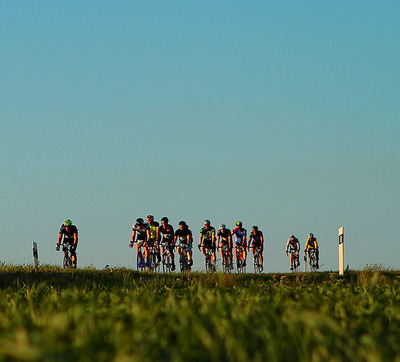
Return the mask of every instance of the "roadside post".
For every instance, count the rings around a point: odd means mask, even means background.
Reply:
[[[37,243],[35,242],[33,242],[32,245],[33,250],[33,254],[34,266],[37,268],[39,264],[38,256],[38,252]]]
[[[344,227],[340,227],[342,228],[339,228],[339,275],[344,275]]]

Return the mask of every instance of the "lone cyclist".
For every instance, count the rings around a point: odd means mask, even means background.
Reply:
[[[310,233],[305,246],[304,255],[308,250],[308,255],[310,258],[310,251],[313,250],[315,251],[316,261],[316,269],[319,269],[319,249],[318,245],[317,240],[312,233]]]
[[[212,257],[213,263],[215,266],[216,260],[215,249],[215,229],[214,227],[210,225],[210,220],[205,220],[204,223],[204,227],[200,230],[199,245],[204,256],[206,256],[206,248],[212,250]]]
[[[65,257],[67,250],[69,244],[70,246],[70,250],[72,262],[72,267],[75,268],[77,267],[77,259],[76,250],[78,242],[78,230],[76,226],[72,224],[72,220],[68,219],[67,218],[61,226],[59,233],[56,249],[59,252],[62,239],[63,237],[63,252]]]
[[[299,259],[300,245],[298,238],[297,238],[293,235],[291,235],[287,242],[286,247],[286,255],[288,255],[290,251],[290,269],[293,270],[292,263],[292,258],[294,257],[296,261],[297,267],[300,265]],[[294,251],[294,256],[293,254]]]

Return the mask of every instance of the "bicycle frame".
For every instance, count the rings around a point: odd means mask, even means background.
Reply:
[[[237,253],[238,259],[237,257],[238,267],[237,272],[240,273],[244,273],[246,270],[244,263],[245,262],[243,254],[245,250],[243,245],[238,245],[240,246],[235,246],[235,249],[237,249]]]
[[[258,248],[259,247],[256,247],[252,246],[253,250],[255,249],[253,256],[253,260],[254,270],[255,273],[261,273],[262,267],[260,263],[260,252]]]
[[[179,251],[181,252],[178,252],[180,257],[179,259],[180,265],[180,271],[183,272],[190,271],[190,266],[188,260],[187,253],[188,249],[188,245],[184,244],[180,244],[176,246],[179,247]]]
[[[289,256],[290,255],[291,268],[292,272],[297,272],[298,270],[297,262],[298,260],[298,256],[295,249],[292,249],[291,248]]]
[[[62,247],[62,251],[66,253],[65,254],[63,257],[63,268],[72,268],[73,266],[71,256],[71,244],[63,244]]]
[[[316,264],[316,258],[315,249],[309,249],[307,252],[309,260],[310,267],[310,271],[313,272],[317,271]]]
[[[229,249],[227,245],[223,245],[222,247],[217,247],[221,250],[221,254],[223,254],[222,261],[222,266],[223,272],[228,273],[230,273],[232,269],[231,266],[232,268],[231,260],[229,254]]]
[[[163,272],[167,273],[171,273],[172,271],[172,256],[169,247],[168,243],[162,243],[161,245],[164,251],[163,253],[162,260],[163,268]]]
[[[154,272],[158,272],[160,268],[159,263],[158,265],[157,259],[158,251],[157,246],[153,245],[149,247],[149,270],[153,271]]]

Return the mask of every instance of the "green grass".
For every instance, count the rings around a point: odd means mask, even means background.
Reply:
[[[399,273],[374,267],[358,272],[350,272],[339,278],[337,273],[245,275],[209,275],[201,273],[166,275],[162,274],[138,273],[127,269],[109,270],[80,269],[69,272],[49,265],[38,269],[2,265],[0,269],[0,360],[17,360],[148,361],[152,360],[197,361],[287,361],[389,361],[400,360],[400,310]]]

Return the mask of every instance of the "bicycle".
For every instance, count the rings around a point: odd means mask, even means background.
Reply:
[[[65,254],[63,258],[63,268],[74,268],[71,257],[71,244],[63,244],[62,246],[62,250]]]
[[[231,261],[231,259],[228,252],[229,252],[229,249],[227,245],[223,245],[222,247],[218,247],[222,252],[223,255],[222,260],[222,269],[224,273],[231,273],[231,272],[233,269],[233,265]]]
[[[261,273],[263,270],[262,264],[260,262],[260,252],[258,247],[255,247],[255,251],[253,255],[253,258],[254,272],[257,274]],[[252,246],[252,247],[254,251],[254,246]]]
[[[156,246],[155,245],[151,245],[149,248],[149,253],[147,266],[149,269],[150,270],[154,272],[159,272],[160,270],[160,265],[158,262],[158,250]]]
[[[212,273],[216,271],[216,267],[214,263],[213,262],[212,256],[213,254],[213,248],[211,247],[207,247],[203,245],[205,249],[205,270],[206,272],[210,272]],[[202,245],[198,245],[199,250],[201,251],[201,249]]]
[[[298,256],[295,249],[291,249],[289,254],[290,258],[291,265],[290,270],[293,272],[298,272],[299,262]]]
[[[180,251],[179,256],[180,256],[179,260],[180,266],[180,271],[183,272],[189,271],[191,270],[191,266],[188,260],[187,253],[188,246],[186,244],[182,244],[182,243],[178,245],[180,247]]]
[[[163,252],[162,258],[163,272],[166,273],[171,273],[173,264],[172,263],[172,257],[168,243],[164,243],[163,242],[162,247],[164,250],[164,254]]]
[[[136,267],[137,271],[143,271],[145,268],[146,267],[144,257],[142,250],[143,246],[143,241],[136,241],[137,244],[138,242],[138,250],[136,260]],[[131,243],[132,246],[129,247],[133,247],[133,243]]]
[[[316,272],[317,270],[316,254],[314,249],[309,249],[308,252],[309,263],[310,267],[310,271],[312,272]],[[306,254],[305,256],[305,263],[306,261]]]
[[[237,249],[238,258],[237,259],[237,273],[245,273],[246,271],[246,265],[245,260],[243,255],[244,251],[244,247],[243,245],[235,246],[236,250]]]

